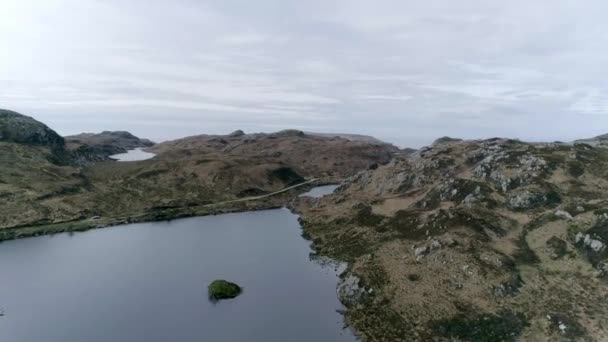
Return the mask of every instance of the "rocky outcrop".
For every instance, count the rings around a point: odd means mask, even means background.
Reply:
[[[599,253],[603,251],[606,247],[605,243],[598,239],[592,238],[590,234],[585,234],[578,232],[575,238],[575,243],[580,244],[581,244],[592,251],[596,253]]]
[[[368,294],[369,290],[366,290],[361,284],[361,279],[353,274],[349,274],[340,279],[337,288],[337,292],[338,296],[342,302],[346,305],[353,305],[359,303],[366,294]]]
[[[0,109],[0,142],[9,142],[22,144],[43,146],[47,147],[56,153],[61,153],[64,149],[65,141],[61,136],[51,129],[42,123],[32,118],[12,111]]]
[[[557,203],[552,202],[550,195],[540,191],[525,189],[520,191],[516,191],[512,192],[507,195],[507,200],[506,204],[510,209],[517,210],[526,210],[538,208],[548,205]]]
[[[305,232],[312,240],[317,253],[348,261],[356,274],[374,289],[374,295],[347,310],[348,319],[362,335],[374,341],[493,340],[559,340],[565,336],[576,336],[591,340],[608,339],[608,330],[602,323],[608,316],[595,314],[608,311],[603,298],[608,295],[608,286],[593,277],[608,278],[608,150],[585,144],[528,143],[509,139],[493,139],[478,141],[440,139],[431,146],[422,148],[408,157],[393,159],[390,163],[362,171],[343,182],[336,193],[316,200],[300,199],[294,204],[303,219]],[[560,317],[553,330],[539,328],[547,325],[545,316],[557,308],[574,307],[581,308],[576,317]]]

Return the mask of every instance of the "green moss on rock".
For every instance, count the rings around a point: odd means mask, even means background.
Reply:
[[[210,299],[216,301],[218,300],[235,298],[242,293],[242,288],[238,285],[234,283],[229,282],[225,280],[215,280],[209,284],[208,289],[208,294]]]

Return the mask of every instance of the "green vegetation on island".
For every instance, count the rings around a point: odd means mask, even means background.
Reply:
[[[242,288],[238,285],[234,283],[223,280],[215,280],[208,285],[208,291],[209,299],[215,301],[234,298],[242,293]]]

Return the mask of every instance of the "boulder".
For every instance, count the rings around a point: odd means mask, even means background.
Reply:
[[[567,220],[573,220],[573,216],[569,213],[563,210],[556,210],[554,214],[556,217],[561,218]]]

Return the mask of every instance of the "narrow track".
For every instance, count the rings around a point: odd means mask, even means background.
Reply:
[[[265,198],[285,192],[317,181],[320,179],[318,178],[314,178],[307,181],[288,187],[278,191],[263,195],[247,197],[234,200],[219,202],[205,205],[202,207],[210,207],[218,205],[222,205],[253,200],[257,200]]]

